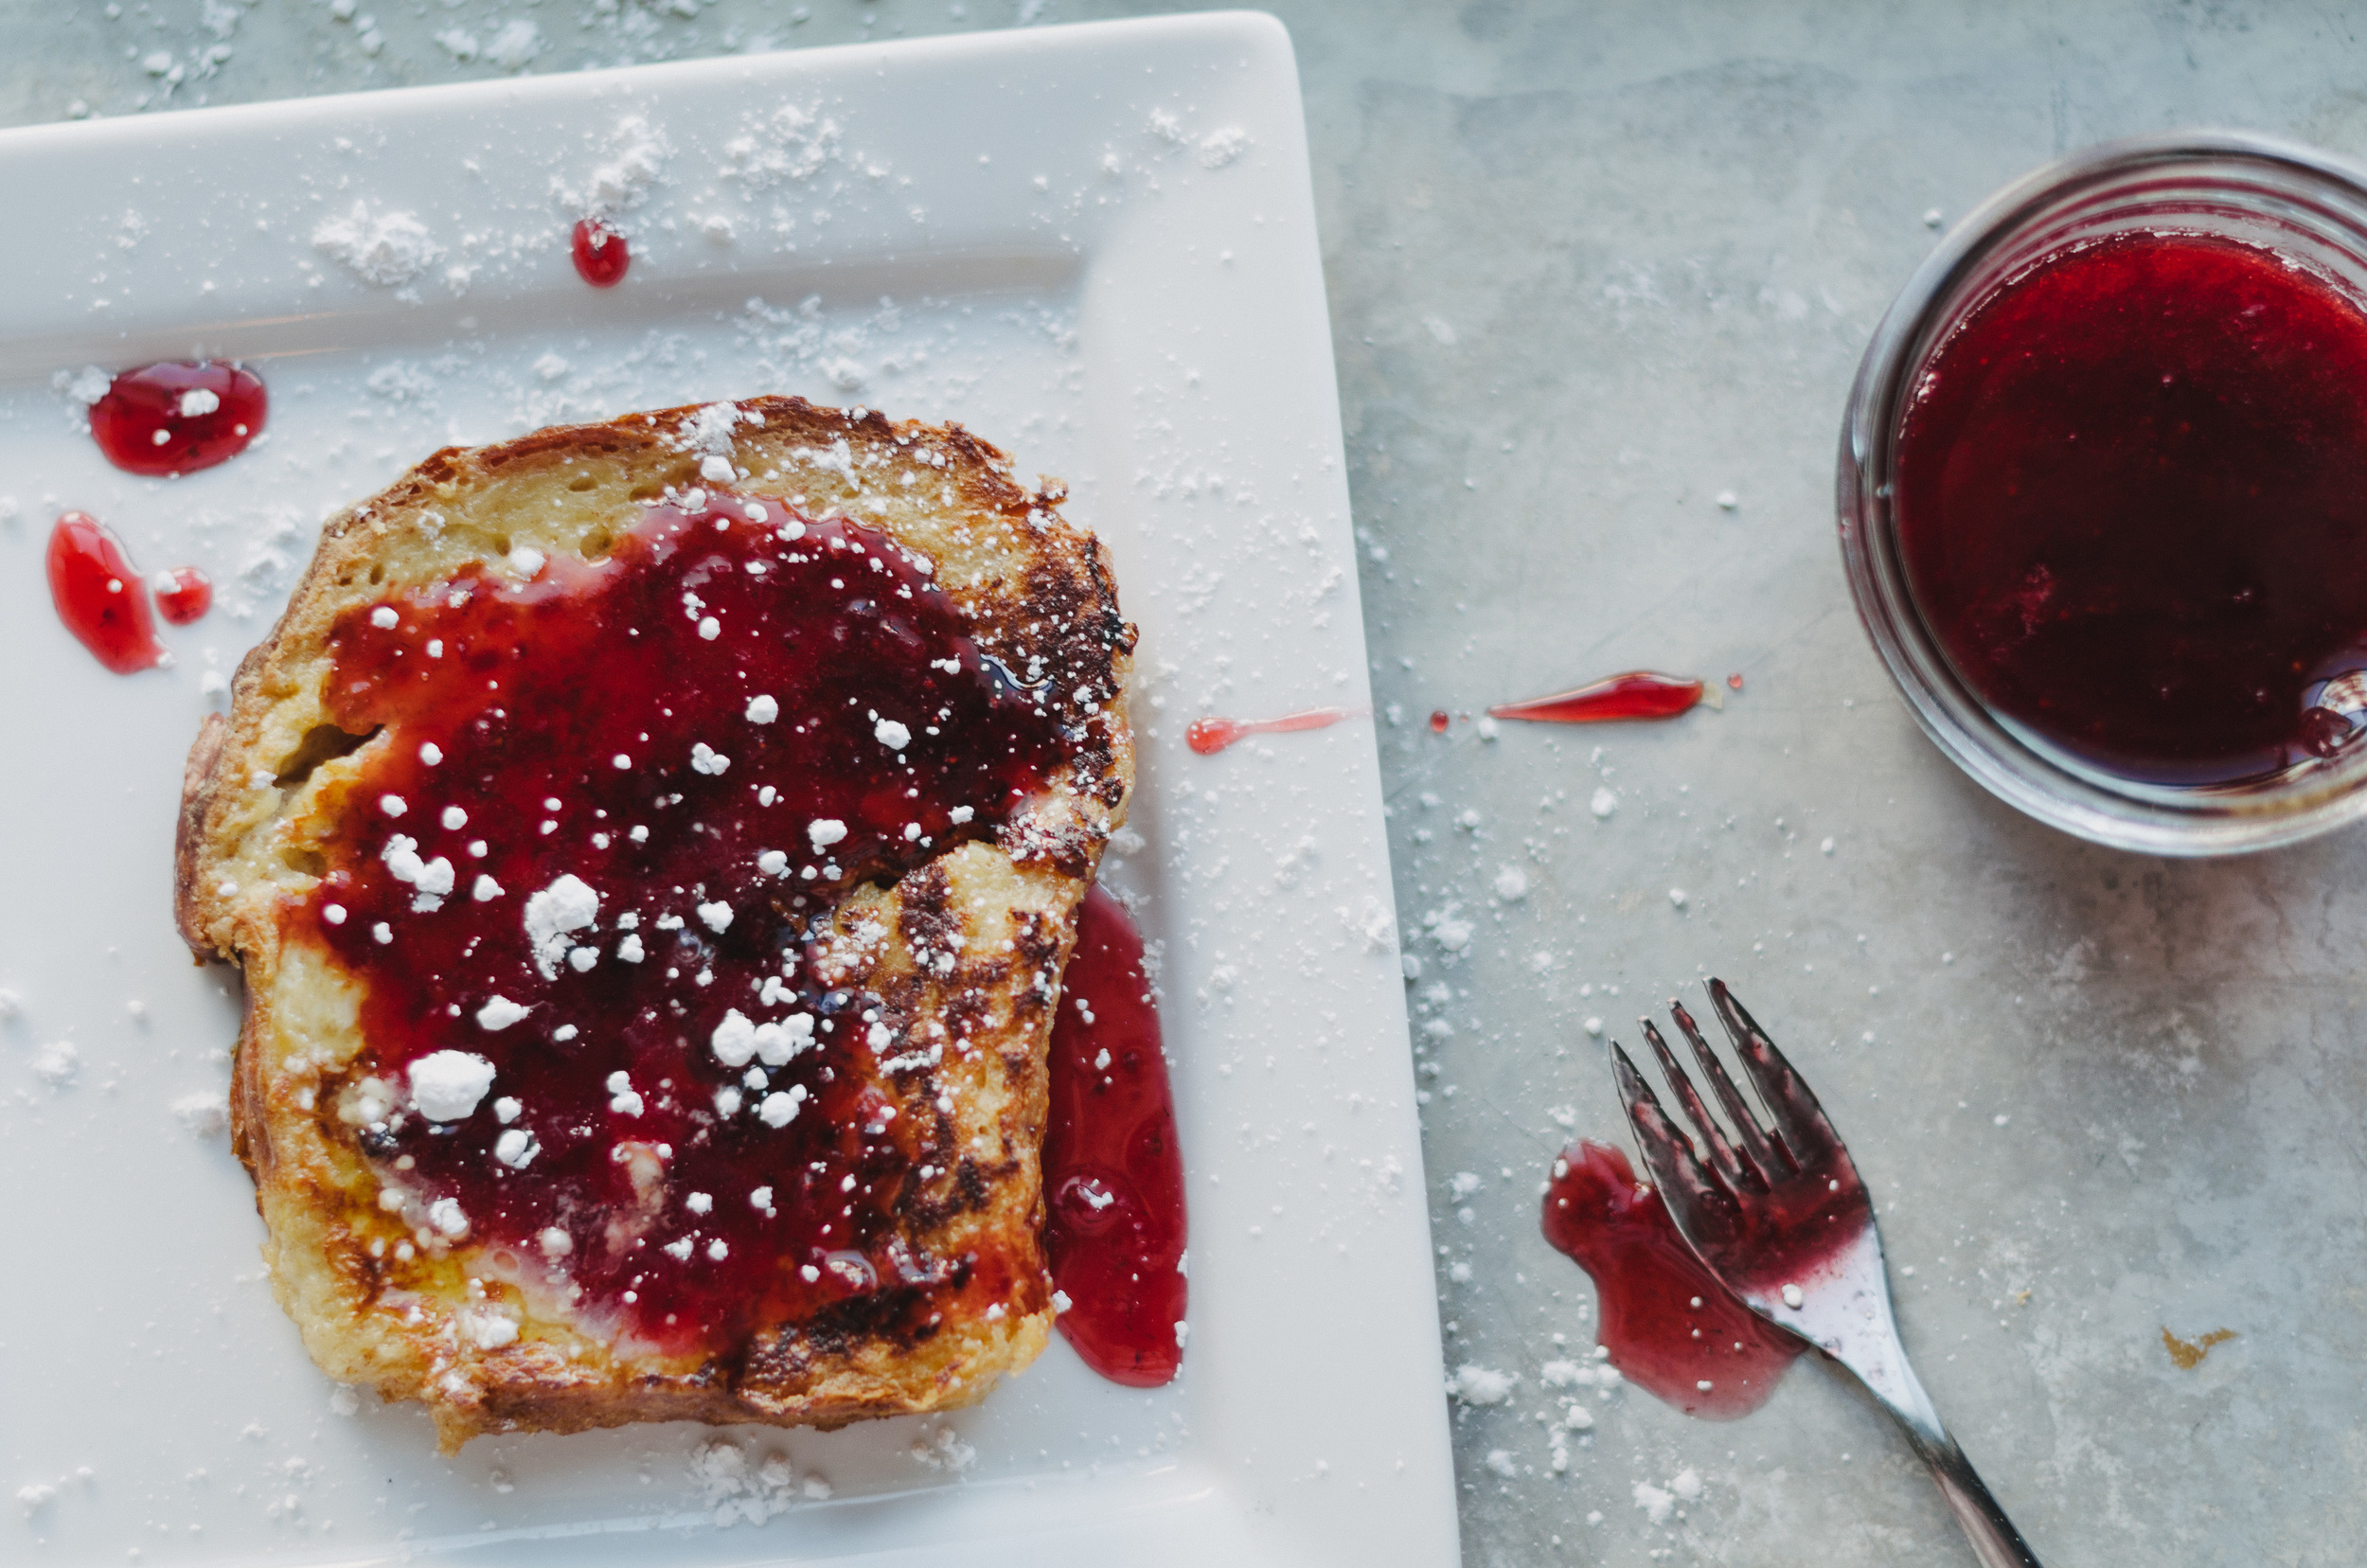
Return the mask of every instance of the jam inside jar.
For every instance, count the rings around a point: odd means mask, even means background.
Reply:
[[[1946,333],[1915,377],[1898,426],[1894,503],[1900,556],[1920,614],[1951,666],[1992,714],[2077,767],[2141,785],[2184,789],[2242,784],[2348,750],[2367,718],[2367,312],[2347,289],[2300,258],[2232,236],[2162,227],[2124,229],[2048,253],[1993,287]]]

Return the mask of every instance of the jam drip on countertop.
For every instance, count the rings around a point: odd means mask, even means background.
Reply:
[[[1489,717],[1537,722],[1574,722],[1672,719],[1687,711],[1703,700],[1703,682],[1647,671],[1630,671],[1554,695],[1489,707]]]
[[[167,662],[167,651],[157,638],[146,583],[131,563],[119,541],[102,525],[80,511],[62,513],[53,528],[46,553],[46,573],[55,609],[69,632],[112,672],[128,675]]]
[[[1600,1341],[1611,1362],[1628,1381],[1690,1415],[1711,1419],[1735,1419],[1763,1404],[1806,1343],[1760,1319],[1718,1283],[1685,1245],[1658,1193],[1640,1185],[1624,1152],[1583,1139],[1557,1159],[1542,1209],[1542,1230],[1550,1244],[1580,1264],[1595,1282]]]
[[[583,219],[575,223],[571,236],[571,258],[580,278],[595,288],[611,288],[621,282],[630,266],[630,248],[625,237],[598,219]]]
[[[2192,234],[2132,233],[2052,256],[1996,291],[1949,335],[1927,368],[1899,434],[1895,508],[1906,565],[1918,604],[1960,674],[1992,709],[2106,773],[2159,784],[2199,786],[2260,776],[2344,743],[2367,710],[2367,312],[2330,284],[2266,249]]]
[[[1081,907],[1077,941],[1064,976],[1052,1042],[1050,1106],[1043,1149],[1046,1245],[1055,1284],[1072,1299],[1057,1326],[1092,1369],[1123,1385],[1153,1388],[1173,1380],[1182,1363],[1186,1298],[1184,1176],[1157,1010],[1143,967],[1144,945],[1123,905],[1096,884]]]
[[[377,1078],[348,1084],[333,1113],[364,1125],[363,1148],[411,1198],[404,1222],[574,1290],[580,1309],[669,1352],[729,1353],[756,1323],[816,1322],[921,1335],[948,1299],[981,1310],[1011,1290],[970,1257],[921,1256],[894,1228],[906,1206],[940,1203],[970,1176],[917,1055],[897,1070],[905,1111],[873,1084],[906,1043],[878,998],[816,983],[813,945],[829,894],[862,879],[897,875],[961,839],[988,833],[1073,757],[1078,740],[972,641],[927,565],[879,533],[845,520],[810,521],[775,499],[713,495],[650,507],[598,564],[514,551],[506,565],[351,608],[334,624],[325,757],[376,737],[315,890],[293,916],[364,981],[363,1020]],[[434,1121],[415,1100],[423,1078],[447,1083],[468,1057],[491,1065],[468,1113]]]
[[[159,363],[118,374],[88,413],[92,435],[104,454],[118,468],[148,476],[174,476],[215,466],[243,452],[264,429],[269,401],[262,379],[240,365],[201,361]]]

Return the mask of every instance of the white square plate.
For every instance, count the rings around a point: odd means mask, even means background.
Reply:
[[[18,131],[0,137],[13,238],[0,274],[0,984],[22,999],[0,1031],[0,1231],[12,1280],[0,1308],[0,1556],[18,1562],[723,1561],[1287,1563],[1452,1562],[1457,1535],[1376,753],[1364,721],[1194,757],[1182,729],[1203,709],[1251,716],[1368,699],[1327,323],[1294,65],[1287,34],[1267,17],[1222,15],[739,59]],[[221,672],[269,627],[323,517],[444,442],[481,442],[556,421],[769,390],[962,421],[1074,487],[1068,512],[1110,540],[1142,642],[1140,846],[1112,864],[1156,940],[1190,1182],[1192,1336],[1184,1379],[1148,1394],[1095,1380],[1061,1343],[973,1412],[822,1434],[652,1428],[481,1441],[442,1461],[421,1413],[341,1395],[314,1370],[262,1281],[249,1184],[195,1108],[224,1084],[236,981],[189,965],[169,924],[169,853],[180,759]],[[173,482],[119,473],[87,439],[70,373],[203,354],[257,364],[274,395],[267,437],[240,459]],[[103,673],[51,613],[41,562],[51,518],[72,507],[112,524],[144,570],[195,562],[221,585],[211,616],[168,635],[176,667],[127,679]],[[635,258],[624,286],[596,293],[572,276],[565,237],[590,182],[637,141],[653,174],[623,218]],[[757,1478],[770,1453],[794,1465],[793,1488]],[[388,242],[356,258],[338,223]]]

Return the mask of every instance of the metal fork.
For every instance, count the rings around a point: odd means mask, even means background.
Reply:
[[[1701,1150],[1672,1123],[1623,1048],[1611,1044],[1615,1078],[1646,1167],[1681,1235],[1711,1273],[1757,1315],[1799,1336],[1850,1371],[1897,1422],[1928,1466],[1984,1568],[2039,1568],[2036,1559],[1946,1429],[1909,1363],[1895,1327],[1873,1204],[1848,1153],[1815,1097],[1763,1030],[1719,980],[1709,981],[1712,1003],[1771,1124],[1763,1128],[1685,1008],[1672,1000],[1672,1014],[1735,1132],[1730,1141],[1650,1019],[1640,1022],[1681,1108],[1700,1138]]]

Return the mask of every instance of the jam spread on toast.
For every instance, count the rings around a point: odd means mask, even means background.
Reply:
[[[1073,757],[1080,739],[974,641],[926,561],[858,523],[806,518],[778,499],[697,493],[650,507],[597,563],[515,551],[505,564],[353,606],[331,631],[330,752],[377,737],[298,920],[360,979],[368,1071],[323,1111],[353,1123],[418,1247],[462,1240],[566,1295],[579,1314],[667,1352],[729,1356],[765,1325],[923,1337],[956,1302],[981,1312],[1013,1293],[990,1257],[925,1255],[904,1239],[899,1217],[960,1215],[1018,1152],[959,1143],[936,1069],[972,1045],[958,1030],[923,1040],[875,995],[833,984],[827,946],[863,936],[824,926],[831,894],[910,870],[960,840],[990,834]]]

